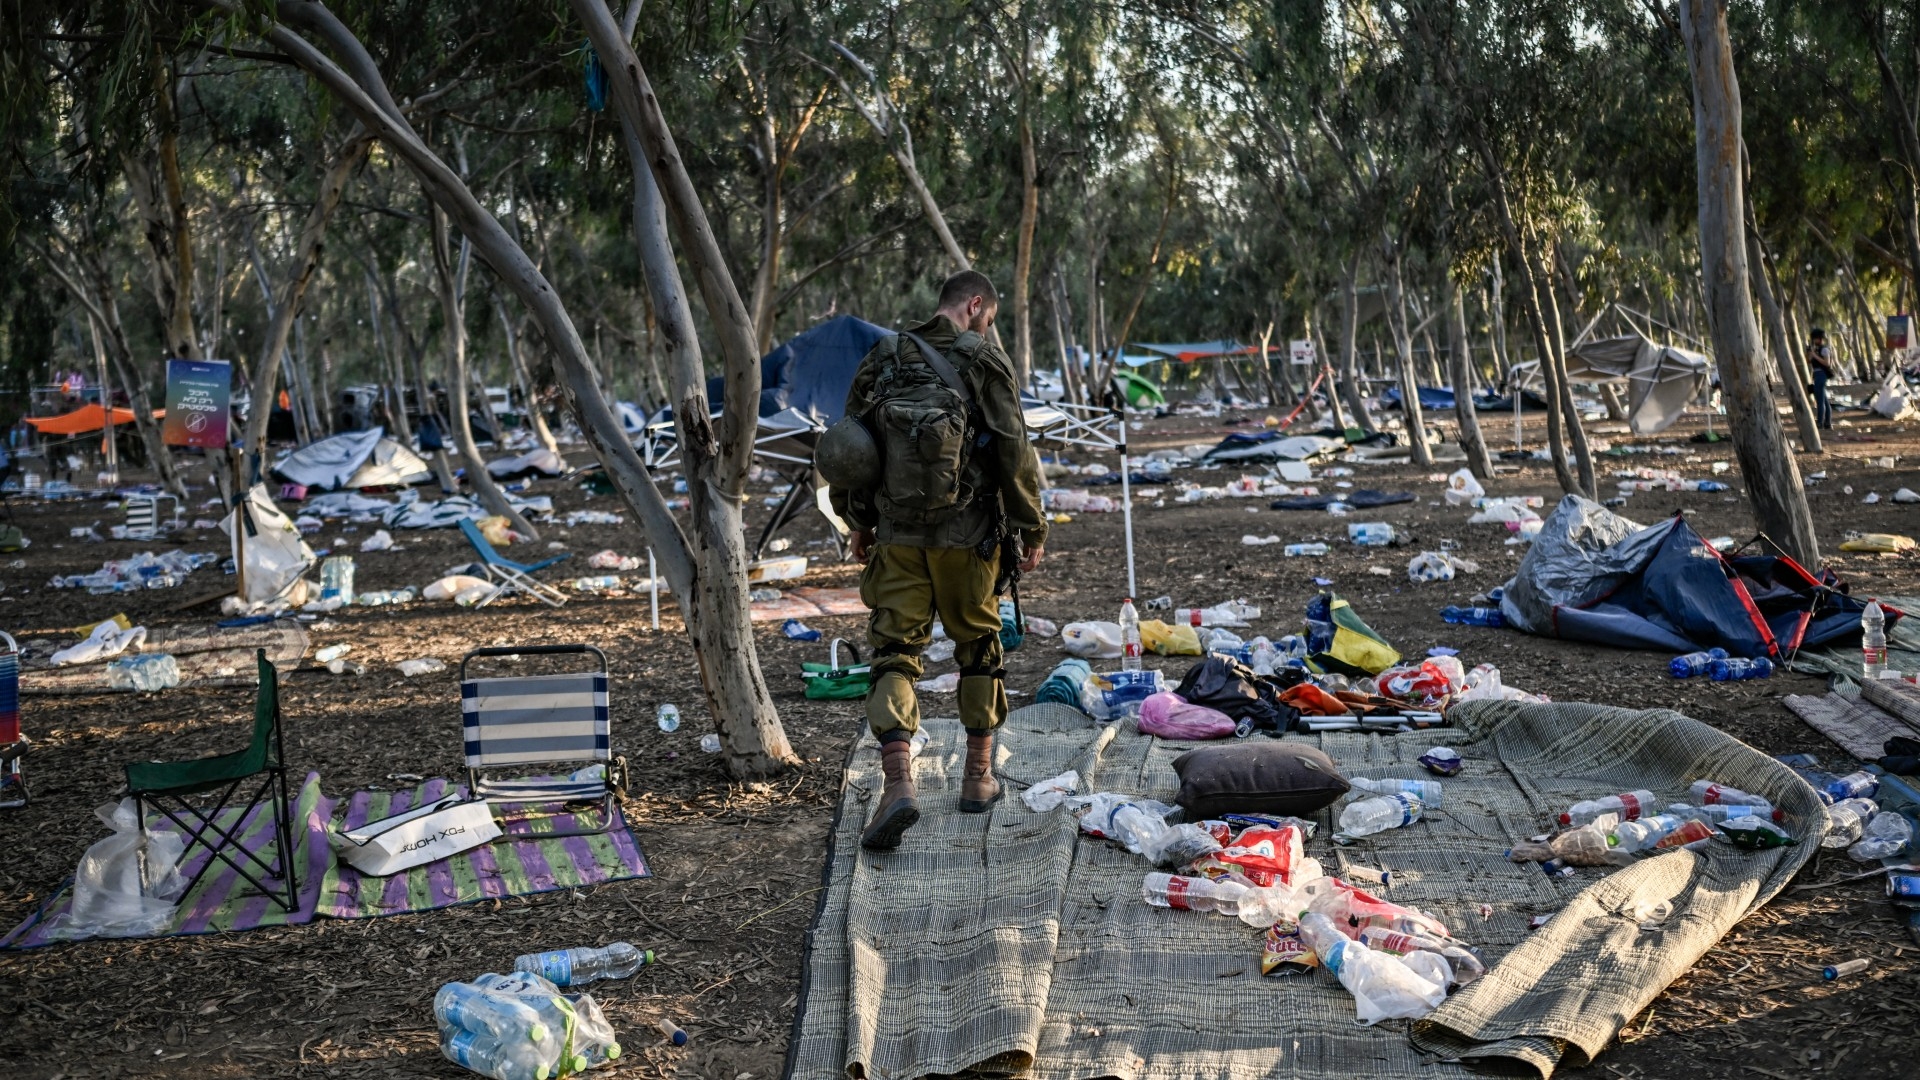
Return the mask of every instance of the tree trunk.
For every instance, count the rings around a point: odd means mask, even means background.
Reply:
[[[466,478],[478,499],[490,512],[507,518],[513,530],[537,541],[539,533],[526,518],[513,508],[487,468],[472,435],[464,296],[470,262],[471,242],[463,237],[457,258],[451,253],[446,214],[435,204],[431,211],[431,239],[438,292],[445,324],[447,373],[450,397],[451,433],[465,465]]]
[[[1759,298],[1762,314],[1766,321],[1777,370],[1786,388],[1800,435],[1803,451],[1823,454],[1824,448],[1808,396],[1806,385],[1800,380],[1791,350],[1790,339],[1783,315],[1765,271],[1766,258],[1761,241],[1756,231],[1747,231],[1747,242],[1753,293]]]
[[[1343,398],[1352,415],[1353,424],[1369,435],[1378,430],[1366,408],[1358,383],[1357,362],[1358,302],[1357,278],[1361,256],[1357,251],[1348,262],[1341,284],[1342,305],[1338,395]],[[1329,399],[1336,395],[1329,392]]]
[[[529,423],[538,443],[549,452],[558,453],[558,445],[547,424],[535,393],[535,386],[520,348],[520,339],[509,318],[503,303],[496,294],[492,303],[503,330],[511,369],[522,395]]]
[[[1316,301],[1308,327],[1308,339],[1313,342],[1316,365],[1315,377],[1324,372],[1325,377],[1322,382],[1328,402],[1328,410],[1333,427],[1343,435],[1349,426],[1340,397],[1331,359],[1327,351],[1324,334],[1321,329],[1324,319],[1324,305]],[[1302,378],[1306,385],[1304,392],[1311,398],[1314,378]]]
[[[253,388],[254,407],[250,413],[244,435],[244,448],[259,470],[264,472],[267,430],[275,388],[293,325],[299,314],[302,301],[320,261],[327,223],[341,200],[347,180],[368,152],[372,139],[363,126],[357,126],[331,161],[323,176],[315,200],[304,221],[296,245],[295,258],[279,297],[268,301],[273,304],[272,319],[257,365]],[[262,287],[266,283],[262,266]]]
[[[1596,476],[1579,408],[1575,402],[1566,357],[1567,344],[1558,304],[1553,294],[1550,269],[1542,261],[1542,251],[1550,248],[1543,240],[1528,247],[1535,261],[1533,276],[1547,329],[1546,340],[1549,346],[1548,359],[1554,369],[1559,389],[1559,406],[1565,416],[1569,450],[1581,491],[1590,499],[1598,499]]]
[[[1411,339],[1406,322],[1406,303],[1399,245],[1389,238],[1383,248],[1385,277],[1389,291],[1386,316],[1395,345],[1403,415],[1413,464],[1424,467],[1433,465],[1432,450],[1427,441]]]
[[[1023,389],[1029,386],[1033,367],[1030,284],[1032,259],[1038,207],[1037,160],[1031,124],[1024,111],[1019,125],[1021,157],[1021,211],[1016,234],[1016,246],[1011,308],[1014,343],[1013,358],[1017,382]]]
[[[1710,308],[1716,357],[1738,460],[1759,529],[1806,568],[1819,567],[1818,545],[1797,464],[1780,425],[1760,356],[1760,340],[1752,308],[1743,223],[1745,200],[1740,167],[1741,103],[1726,19],[1726,0],[1680,0],[1679,15],[1693,86],[1702,278]]]
[[[1455,396],[1455,412],[1460,431],[1460,444],[1466,455],[1469,471],[1482,480],[1489,480],[1493,475],[1492,461],[1479,427],[1472,394],[1471,353],[1463,295],[1452,274],[1448,272],[1444,279],[1444,299],[1449,313],[1450,370]]]

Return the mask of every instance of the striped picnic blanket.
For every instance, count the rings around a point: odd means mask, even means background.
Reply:
[[[622,818],[605,834],[583,837],[555,837],[542,834],[597,824],[597,807],[584,822],[571,815],[503,821],[506,836],[493,843],[389,877],[368,877],[336,858],[325,837],[330,821],[348,830],[455,792],[464,794],[464,786],[436,778],[402,791],[361,791],[339,800],[321,794],[318,774],[308,774],[295,806],[296,863],[299,873],[299,908],[290,914],[259,894],[224,863],[182,901],[171,924],[160,936],[193,935],[308,923],[317,917],[356,919],[430,910],[488,899],[553,891],[652,875],[643,853]],[[71,891],[63,886],[35,913],[0,940],[0,948],[30,948],[73,938],[64,917],[71,908]],[[237,807],[220,816],[220,825],[230,828],[237,817],[243,846],[258,853],[272,846],[272,815],[263,805],[240,817]],[[197,847],[181,868],[182,877],[191,878],[212,856]]]

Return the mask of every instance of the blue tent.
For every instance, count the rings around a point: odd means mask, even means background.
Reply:
[[[762,358],[760,416],[766,417],[789,407],[829,425],[841,416],[848,390],[861,360],[878,341],[894,332],[851,315],[841,315],[827,320],[789,339]],[[709,401],[718,406],[722,399],[725,378],[717,376],[708,381]]]
[[[1504,590],[1501,608],[1510,625],[1535,634],[1623,647],[1682,653],[1718,647],[1735,656],[1780,658],[1784,653],[1829,645],[1859,634],[1864,601],[1846,595],[1830,571],[1816,577],[1785,555],[1724,555],[1707,543],[1679,516],[1645,529],[1578,496],[1568,495],[1546,522]],[[1889,607],[1886,612],[1890,629],[1903,614]]]
[[[1422,410],[1449,410],[1455,408],[1456,400],[1454,392],[1446,388],[1433,388],[1422,386],[1417,389]],[[1387,408],[1400,408],[1401,392],[1399,385],[1389,387],[1381,397]]]

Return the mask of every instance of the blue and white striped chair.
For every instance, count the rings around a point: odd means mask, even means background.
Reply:
[[[560,832],[540,832],[541,836],[588,835],[606,831],[615,821],[616,798],[625,787],[627,771],[625,758],[611,754],[607,662],[602,650],[585,644],[482,648],[468,653],[461,663],[462,720],[470,796],[497,806],[523,804],[600,804],[606,821],[597,828]],[[598,659],[598,669],[573,673],[479,678],[468,675],[469,664],[477,657],[577,654]],[[487,771],[512,769],[517,777],[488,776]],[[573,811],[555,810],[538,816],[559,816]],[[547,767],[542,775],[526,775],[537,766]],[[597,763],[601,768],[582,770]]]

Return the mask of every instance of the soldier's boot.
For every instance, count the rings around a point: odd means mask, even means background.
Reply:
[[[871,822],[862,834],[861,843],[863,848],[875,851],[890,851],[897,848],[905,831],[919,821],[920,814],[911,773],[912,767],[911,744],[907,739],[884,741],[881,747],[884,784],[879,805]]]
[[[980,733],[969,731],[967,738],[967,753],[963,775],[959,808],[964,813],[983,813],[990,810],[1003,794],[1001,786],[992,773],[994,753],[994,732],[990,729]]]

